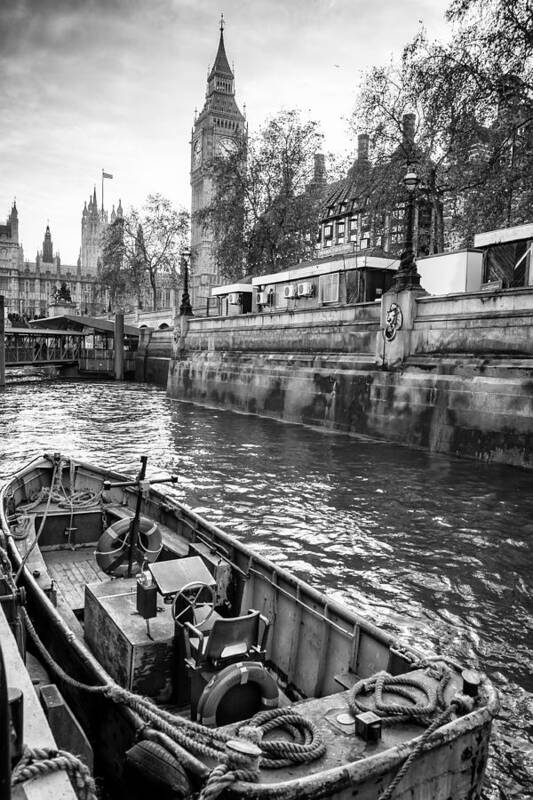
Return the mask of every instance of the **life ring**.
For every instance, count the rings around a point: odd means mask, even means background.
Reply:
[[[130,530],[132,522],[132,518],[123,518],[110,525],[99,538],[95,554],[98,565],[105,573],[117,577],[126,577],[128,572]],[[141,570],[142,565],[145,561],[154,562],[162,549],[162,536],[156,522],[142,515],[139,520],[139,528],[137,542],[132,562],[132,576]]]
[[[250,661],[231,664],[221,671],[213,676],[204,688],[197,707],[197,716],[200,723],[212,727],[225,724],[230,721],[240,721],[235,719],[227,721],[223,720],[217,720],[217,713],[221,702],[229,690],[237,686],[252,683],[256,685],[260,692],[262,709],[278,707],[279,701],[279,690],[274,679],[261,662]],[[247,709],[241,719],[246,719],[261,710],[257,708]]]

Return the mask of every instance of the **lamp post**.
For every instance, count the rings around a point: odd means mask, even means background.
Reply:
[[[179,310],[180,316],[192,316],[193,314],[189,292],[189,267],[191,255],[191,250],[186,250],[181,252],[181,265],[183,269],[183,288],[182,299]]]
[[[413,236],[414,220],[415,198],[416,190],[420,183],[420,180],[413,167],[409,167],[407,172],[403,179],[403,183],[406,188],[408,195],[406,206],[405,235],[405,247],[400,257],[400,265],[392,286],[393,290],[397,292],[407,289],[413,289],[420,288],[420,276],[417,270],[415,256],[413,249]]]

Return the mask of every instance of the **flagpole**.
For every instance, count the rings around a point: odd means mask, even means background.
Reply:
[[[102,220],[104,217],[104,170],[102,167],[102,191],[101,189],[102,205],[101,212]]]

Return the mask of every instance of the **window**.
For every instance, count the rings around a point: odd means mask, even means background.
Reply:
[[[345,222],[346,221],[342,220],[337,222],[337,243],[340,244],[344,243],[345,239]]]
[[[391,244],[399,246],[403,245],[404,241],[404,227],[405,205],[401,205],[394,209],[391,216]]]
[[[361,220],[361,238],[370,240],[371,230],[371,219],[369,214],[363,214]]]
[[[325,303],[338,302],[339,296],[339,273],[333,273],[331,274],[323,275],[319,276],[319,296],[322,302]]]
[[[357,218],[358,217],[354,216],[349,219],[349,234],[348,234],[350,242],[357,242]]]

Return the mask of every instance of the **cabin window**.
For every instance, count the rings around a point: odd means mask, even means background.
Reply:
[[[323,303],[327,303],[338,302],[339,296],[339,272],[335,273],[329,274],[319,276],[319,295]]]

